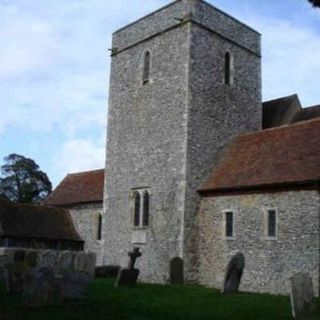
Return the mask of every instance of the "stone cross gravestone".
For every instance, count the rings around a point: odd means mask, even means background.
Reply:
[[[170,284],[175,285],[179,285],[183,284],[183,277],[184,279],[183,272],[183,260],[177,256],[170,261]]]
[[[222,290],[223,293],[233,293],[238,292],[242,275],[245,264],[245,260],[244,255],[240,252],[239,252],[233,256],[228,264],[226,273],[224,283]]]
[[[135,286],[138,278],[139,273],[139,269],[134,268],[135,264],[137,258],[141,257],[142,253],[139,250],[139,248],[135,247],[132,252],[128,252],[129,260],[128,268],[121,268],[118,274],[115,284],[116,287],[123,286]]]
[[[135,247],[132,252],[128,252],[128,256],[130,257],[128,267],[131,270],[133,270],[135,265],[136,259],[139,257],[141,257],[142,253],[140,252],[138,247]]]
[[[290,278],[291,284],[291,289],[290,298],[291,302],[292,314],[295,319],[309,319],[311,314],[313,310],[313,300],[314,296],[313,285],[312,280],[308,274],[300,272],[296,274]]]

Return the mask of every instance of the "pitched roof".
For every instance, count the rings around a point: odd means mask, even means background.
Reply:
[[[310,107],[306,107],[302,108],[298,95],[295,94],[290,96],[280,98],[264,102],[263,105],[262,128],[265,129],[276,127],[283,125],[288,124],[314,119],[320,117],[320,105]]]
[[[45,205],[58,206],[64,206],[83,203],[102,202],[103,198],[104,174],[104,169],[99,169],[101,170],[96,170],[71,174],[68,174],[49,196],[45,201]]]
[[[301,105],[298,94],[292,95],[276,99],[264,102],[262,106],[263,106],[262,127],[264,129],[270,128],[292,123],[292,120],[301,109]]]
[[[60,240],[67,240],[83,242],[82,240],[76,231],[69,213],[66,209],[58,208],[49,208],[44,206],[23,204],[19,203],[14,203],[4,199],[0,198],[0,236],[10,237],[29,238]]]
[[[320,117],[320,105],[316,105],[318,106],[314,106],[301,109],[299,113],[294,117],[292,122],[297,122],[304,121]]]
[[[227,147],[222,157],[212,175],[203,185],[199,191],[223,191],[255,188],[259,188],[272,185],[278,185],[299,184],[320,181],[320,118],[302,122],[296,124],[269,129],[254,133],[241,135],[235,138],[231,144]]]

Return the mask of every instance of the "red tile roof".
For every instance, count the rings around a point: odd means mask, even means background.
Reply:
[[[209,180],[204,183],[199,192],[214,191],[226,191],[257,188],[269,186],[296,184],[294,185],[320,181],[320,118],[311,120],[290,125],[269,129],[254,133],[241,135],[235,138],[231,144],[227,147],[222,157]]]
[[[97,170],[77,173],[72,174],[68,174],[50,195],[45,201],[45,205],[56,206],[65,206],[75,204],[98,202],[103,202],[104,171],[104,169]]]

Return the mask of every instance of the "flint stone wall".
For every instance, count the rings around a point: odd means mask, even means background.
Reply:
[[[225,272],[228,262],[232,255],[239,251],[244,254],[246,261],[240,287],[241,291],[264,292],[279,294],[290,294],[290,277],[299,272],[305,272],[311,276],[317,297],[319,293],[319,202],[319,191],[289,191],[275,193],[203,197],[198,217],[199,231],[199,280],[200,284],[211,287],[222,288]],[[277,213],[277,236],[276,240],[270,240],[265,237],[265,222],[264,213],[269,209],[275,209]],[[223,210],[234,211],[234,236],[233,240],[227,240],[224,235]]]
[[[194,222],[200,199],[197,190],[210,173],[225,145],[239,132],[259,130],[261,125],[260,38],[256,32],[229,16],[201,1],[180,0],[116,32],[113,38],[113,47],[118,47],[118,51],[113,52],[111,72],[108,123],[105,191],[104,196],[106,221],[104,230],[106,235],[104,264],[127,265],[127,253],[134,244],[132,238],[143,240],[138,244],[144,255],[137,264],[143,281],[164,283],[169,281],[169,269],[171,258],[178,257],[184,261],[186,281],[196,281],[198,264],[197,249],[198,230]],[[142,230],[133,229],[131,191],[135,188],[148,188],[150,192],[150,226]],[[234,60],[234,84],[230,86],[224,83],[224,57],[229,50]],[[149,83],[142,85],[143,58],[146,51],[150,51],[151,61]],[[190,16],[182,24],[173,18],[186,15]]]
[[[97,258],[96,262],[98,266],[103,265],[104,245],[103,234],[101,240],[98,240],[98,227],[99,217],[103,210],[102,211],[103,207],[102,203],[95,203],[79,205],[73,206],[68,208],[69,211],[76,229],[81,238],[86,242],[84,248],[86,252],[94,252]]]
[[[167,283],[169,276],[169,265],[171,258],[182,255],[182,222],[184,214],[185,160],[188,85],[187,81],[188,63],[188,26],[184,25],[179,30],[175,29],[116,55],[112,58],[109,116],[108,121],[105,203],[105,214],[106,218],[105,229],[106,240],[105,245],[105,265],[119,265],[126,268],[128,261],[127,252],[132,249],[134,238],[136,234],[145,239],[144,243],[138,244],[143,254],[142,258],[137,261],[137,267],[140,271],[140,279],[147,282]],[[139,229],[133,227],[131,189],[145,187],[150,190],[150,219],[148,228]],[[142,86],[143,55],[146,50],[151,50],[151,70],[149,83]]]
[[[120,51],[137,44],[158,34],[179,26],[182,22],[173,18],[183,18],[185,21],[190,20],[214,31],[222,37],[235,42],[257,54],[260,54],[259,33],[243,23],[224,12],[204,1],[198,0],[178,0],[120,29],[113,34],[113,47]]]

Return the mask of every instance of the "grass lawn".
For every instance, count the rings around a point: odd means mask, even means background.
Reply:
[[[240,319],[247,320],[268,319],[272,320],[283,319],[291,319],[290,302],[288,297],[257,294],[248,294],[242,293],[230,295],[222,295],[218,291],[197,286],[167,286],[140,284],[135,288],[113,288],[114,279],[96,279],[91,287],[88,300],[79,305],[75,304],[39,309],[29,309],[21,304],[21,297],[16,295],[8,295],[5,291],[4,287],[0,286],[0,320],[4,313],[6,320],[58,320],[123,319],[138,320],[157,319],[162,320],[181,319],[230,319],[235,320]],[[314,319],[320,319],[320,302],[318,298],[317,303],[317,315]]]

